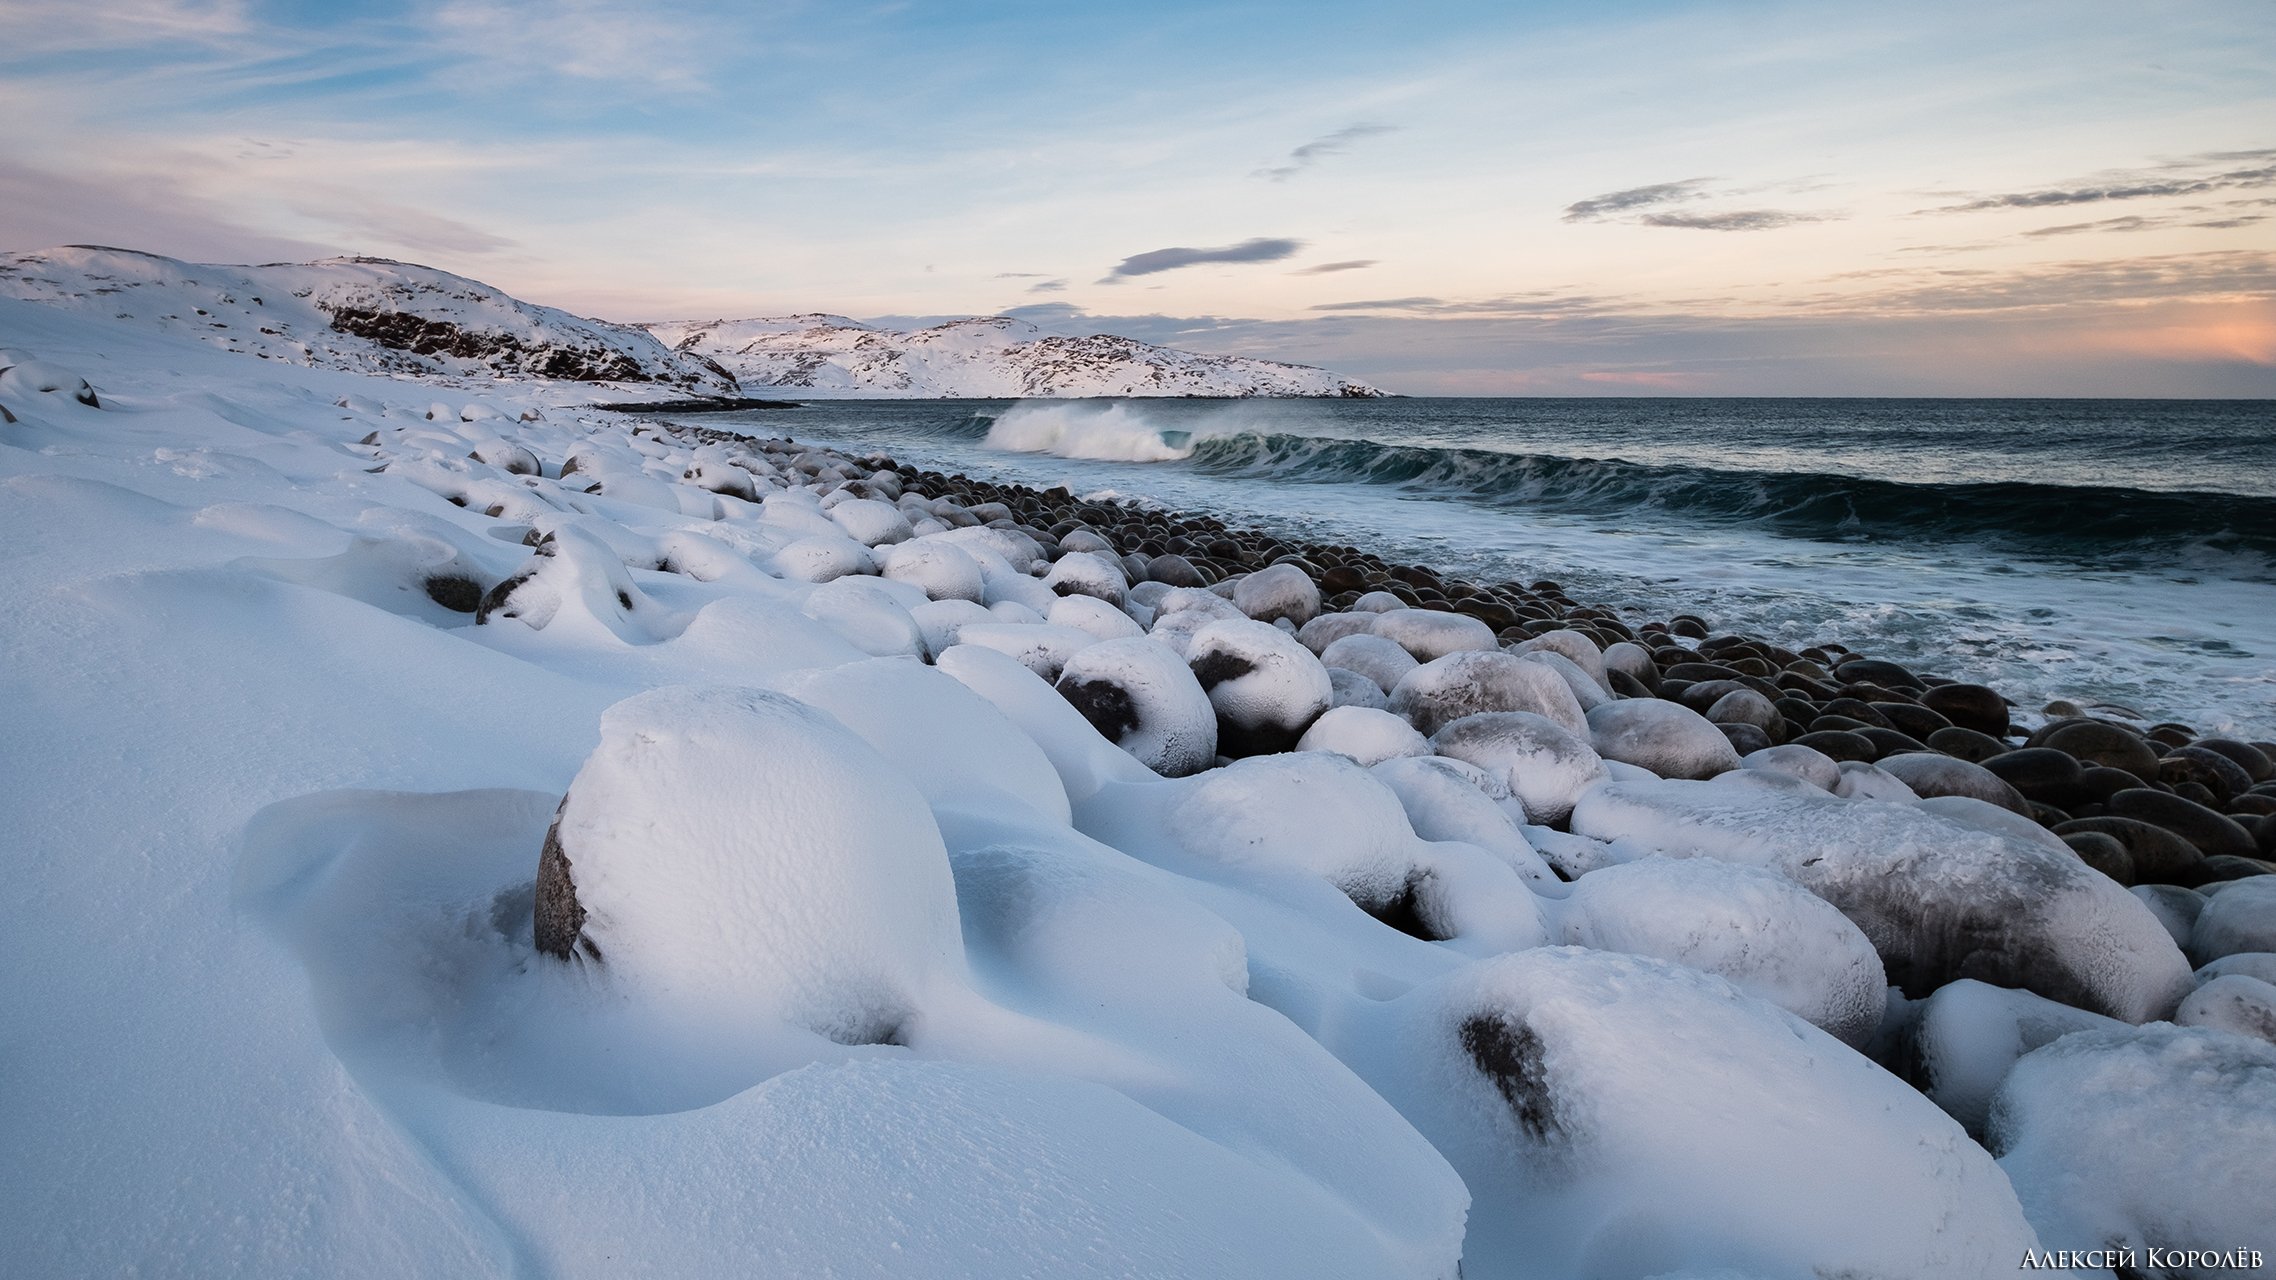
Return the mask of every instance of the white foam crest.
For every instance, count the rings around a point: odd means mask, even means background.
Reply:
[[[1161,424],[1133,406],[1117,402],[1104,404],[1054,403],[1016,405],[993,422],[984,443],[988,448],[1027,453],[1045,453],[1064,458],[1115,461],[1153,462],[1183,460],[1193,452],[1192,438],[1181,432],[1182,443],[1171,444]]]

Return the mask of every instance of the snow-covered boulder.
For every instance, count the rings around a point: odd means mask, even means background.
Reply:
[[[2172,1019],[2177,1025],[2213,1027],[2253,1037],[2276,1044],[2276,984],[2244,973],[2229,973],[2202,982],[2181,1003]]]
[[[1885,982],[1880,959],[1863,933],[1829,904],[1776,873],[1714,860],[1653,857],[1597,870],[1581,878],[1555,909],[1564,942],[1602,950],[1654,957],[1722,976],[1741,990],[1787,1010],[1854,1048],[1864,1048],[1879,1027],[1885,1005]]]
[[[547,836],[539,866],[535,934],[537,949],[558,961],[581,963],[597,980],[678,1020],[771,1021],[802,1027],[846,1044],[900,1041],[937,991],[965,983],[954,887],[944,847],[925,802],[875,751],[826,714],[782,695],[746,689],[671,687],[643,693],[611,707],[602,720],[600,744],[580,769]]]
[[[1073,552],[1061,556],[1043,580],[1043,585],[1058,596],[1081,594],[1096,598],[1118,607],[1123,603],[1128,584],[1123,568],[1101,555],[1085,552]]]
[[[984,583],[979,563],[969,554],[952,545],[926,540],[900,542],[882,555],[881,574],[891,580],[908,582],[922,589],[931,601],[959,600],[977,603],[984,599]]]
[[[2199,1278],[2276,1273],[2276,1216],[2268,1212],[2267,1190],[2276,1162],[2276,1045],[2221,1030],[2157,1025],[2069,1034],[2018,1061],[1991,1105],[1987,1144],[1998,1156],[2045,1248],[2061,1250],[2133,1249],[2135,1274]],[[2258,1251],[2257,1260],[2239,1260],[2238,1251]],[[2169,1261],[2152,1262],[2152,1247]]]
[[[1464,650],[1422,663],[1400,679],[1390,696],[1390,710],[1407,717],[1426,736],[1460,718],[1483,712],[1530,712],[1544,717],[1571,731],[1582,732],[1586,724],[1581,706],[1562,676],[1548,666],[1496,650],[1482,651]]]
[[[1076,651],[1064,664],[1054,687],[1100,734],[1164,777],[1182,777],[1211,767],[1217,752],[1218,717],[1207,692],[1177,653],[1147,637],[1102,641]]]
[[[2005,1177],[1957,1125],[1909,1087],[1806,1022],[1713,976],[1648,958],[1554,946],[1491,959],[1367,1008],[1338,1029],[1331,1046],[1447,1156],[1474,1194],[1463,1274],[1474,1277],[1651,1276],[1722,1268],[1764,1276],[2005,1276],[2035,1241]]]
[[[2125,1028],[2125,1023],[2026,992],[1963,978],[1938,989],[1919,1008],[1910,1031],[1909,1071],[1922,1091],[1975,1135],[1984,1134],[1992,1100],[2014,1064],[2027,1054],[2075,1031]]]
[[[2192,959],[2200,965],[2232,954],[2248,952],[2276,952],[2276,876],[2255,876],[2220,886],[2193,920],[2188,947]]]
[[[1319,589],[1310,576],[1295,564],[1271,565],[1243,576],[1234,587],[1233,603],[1248,617],[1268,623],[1284,619],[1301,628],[1319,615],[1321,600]]]
[[[1602,760],[1583,738],[1544,716],[1522,711],[1497,711],[1465,716],[1444,725],[1431,737],[1434,752],[1478,766],[1502,782],[1524,811],[1528,824],[1554,826],[1566,822],[1581,794],[1609,778]]]
[[[2132,895],[2067,852],[1952,820],[1910,805],[1674,780],[1608,783],[1584,793],[1571,818],[1576,833],[1678,856],[1708,856],[1777,870],[1835,905],[1872,939],[1892,982],[1917,998],[1954,979],[1970,977],[2017,987],[2133,1023],[2167,1015],[2189,987],[2188,966],[2162,925]]]
[[[1232,757],[1289,750],[1332,702],[1333,688],[1325,667],[1307,648],[1277,627],[1245,619],[1215,621],[1195,632],[1186,650],[1187,663],[1217,712],[1219,751]]]
[[[1324,666],[1349,670],[1368,677],[1388,696],[1405,676],[1419,665],[1407,650],[1391,640],[1364,631],[1336,638],[1318,651]],[[1341,617],[1359,616],[1368,619],[1374,615],[1334,615]]]
[[[1596,751],[1605,758],[1645,768],[1662,778],[1705,779],[1738,767],[1740,758],[1728,738],[1712,722],[1678,703],[1655,699],[1636,698],[1605,703],[1587,712],[1586,728]]]
[[[1400,645],[1420,662],[1428,662],[1457,652],[1498,650],[1498,640],[1491,627],[1479,620],[1460,614],[1400,607],[1379,614],[1372,632]]]
[[[1294,746],[1297,751],[1333,751],[1368,767],[1395,758],[1430,754],[1430,743],[1402,718],[1384,710],[1352,706],[1331,707],[1316,719]]]

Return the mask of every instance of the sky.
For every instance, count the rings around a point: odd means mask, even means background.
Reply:
[[[94,242],[200,261],[279,261],[358,253],[427,263],[585,314],[626,321],[827,312],[896,323],[974,314],[1015,314],[1048,328],[1319,364],[1405,394],[2276,396],[2276,4],[2263,1],[1908,3],[1073,3],[522,0],[0,0],[0,249]]]

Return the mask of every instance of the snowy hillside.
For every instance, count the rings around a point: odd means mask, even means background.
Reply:
[[[641,329],[588,319],[516,299],[491,286],[436,269],[372,258],[335,258],[312,263],[239,266],[192,264],[151,254],[101,247],[73,246],[38,252],[0,254],[0,296],[47,303],[86,315],[133,323],[253,357],[321,367],[428,375],[505,376],[584,382],[656,383],[699,394],[736,394],[733,377],[697,356],[669,351]]]
[[[1251,358],[1202,355],[1109,335],[1070,338],[1047,334],[1032,324],[1006,317],[967,318],[915,331],[884,330],[836,315],[812,314],[781,318],[655,323],[644,326],[677,350],[709,358],[731,371],[748,388],[777,387],[814,395],[1005,398],[1114,396],[1365,397],[1383,394],[1371,386],[1320,369]]]

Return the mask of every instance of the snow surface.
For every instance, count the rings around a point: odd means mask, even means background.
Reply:
[[[430,272],[364,262],[206,271],[139,255],[74,250],[10,257],[0,302],[0,378],[0,575],[4,910],[0,1237],[11,1274],[1614,1276],[2008,1275],[2032,1239],[2005,1173],[1932,1103],[1843,1040],[1882,1051],[1880,973],[1926,986],[1987,972],[2131,1019],[2170,1014],[2193,979],[2158,917],[2015,814],[1971,798],[1859,800],[1755,767],[1694,784],[1598,756],[1578,704],[1605,691],[1573,636],[1508,655],[1469,618],[1397,608],[1291,635],[1214,592],[1125,585],[1119,567],[971,517],[825,448],[703,435],[589,409],[595,386],[525,368],[530,351],[619,352],[671,387],[669,352]],[[2182,1137],[2142,1144],[2125,1178],[2145,1183],[2262,1158],[2264,1042],[2214,1028],[2128,1030],[2163,1055],[2125,1077],[2150,1107],[2065,1131],[2035,1100],[2063,1087],[1999,1018],[1934,1018],[1973,987],[1939,990],[1923,1023],[1983,1080],[2007,1076],[2008,1168],[2050,1241],[2151,1221],[2105,1196],[2051,1217],[2049,1189],[2160,1123]],[[2181,1016],[2235,1027],[2263,996],[2246,954],[2267,913],[2258,888],[2226,886],[2203,912],[2207,948],[2232,951]],[[1432,663],[1485,670],[1573,723],[1502,709],[1423,728],[1379,703]],[[330,329],[320,304],[353,296],[515,340],[473,356],[402,354]],[[1248,603],[1291,627],[1312,601],[1278,573]],[[2193,1193],[2189,1229],[2252,1226],[2218,1191]],[[275,308],[277,334],[239,333],[240,316]]]

